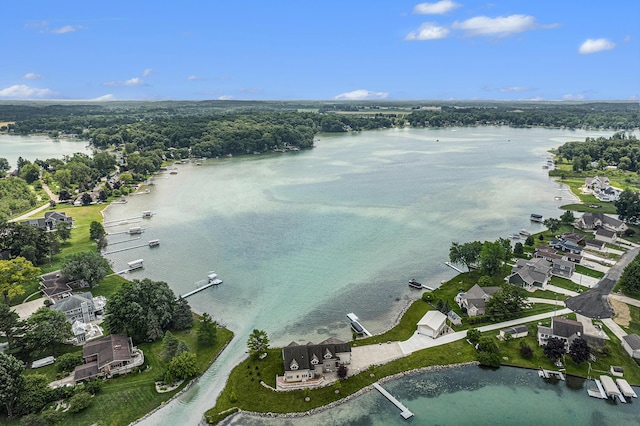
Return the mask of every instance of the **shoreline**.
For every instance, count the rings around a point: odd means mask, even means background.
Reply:
[[[284,419],[297,418],[301,418],[315,415],[331,409],[350,401],[370,391],[375,389],[373,385],[369,385],[345,397],[326,405],[302,412],[280,413],[269,412],[265,413],[247,411],[239,409],[232,414],[222,420],[217,424],[225,424],[239,414],[243,414],[259,418],[280,418]],[[375,383],[383,384],[396,379],[415,375],[432,371],[439,371],[457,368],[461,368],[479,364],[478,360],[464,363],[429,366],[397,373],[380,379]]]

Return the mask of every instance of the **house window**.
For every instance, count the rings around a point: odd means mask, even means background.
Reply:
[[[319,363],[318,359],[313,359],[311,362],[312,365],[317,365]]]

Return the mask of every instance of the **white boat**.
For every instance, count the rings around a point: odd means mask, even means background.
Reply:
[[[530,236],[532,234],[524,229],[523,229],[519,231],[519,235],[522,237],[526,237],[525,238]]]
[[[222,280],[217,278],[219,276],[214,272],[212,270],[212,272],[208,274],[207,279],[208,277],[208,284],[213,285],[217,285],[222,283],[223,282]]]

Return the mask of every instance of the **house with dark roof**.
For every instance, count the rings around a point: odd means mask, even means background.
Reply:
[[[598,228],[595,233],[595,239],[599,241],[601,241],[605,243],[610,243],[612,244],[616,242],[617,236],[616,232],[603,228]]]
[[[610,202],[618,200],[622,190],[611,186],[609,178],[605,176],[597,176],[593,178],[585,178],[585,189],[590,190],[597,199],[602,202]]]
[[[55,230],[58,223],[64,222],[68,223],[73,227],[73,221],[72,217],[66,215],[66,213],[54,211],[55,212],[45,212],[44,218],[30,219],[20,222],[21,225],[27,225],[34,226],[38,228],[46,231],[50,231]]]
[[[579,218],[577,219],[574,225],[579,228],[589,230],[593,230],[600,227],[614,231],[618,233],[622,233],[628,229],[627,225],[624,222],[600,212],[589,212],[584,214]]]
[[[334,338],[329,338],[319,344],[314,344],[310,342],[305,345],[300,345],[295,342],[291,343],[282,349],[282,353],[284,366],[284,373],[283,378],[285,383],[300,382],[305,382],[320,377],[325,373],[335,372],[340,364],[350,364],[351,360],[351,348],[350,344]]]
[[[476,284],[464,293],[459,293],[454,299],[461,309],[470,317],[474,317],[484,315],[486,311],[486,302],[491,298],[493,294],[501,290],[500,287],[481,287],[477,284]]]
[[[569,232],[565,232],[559,236],[559,239],[565,241],[570,241],[574,243],[584,247],[586,245],[585,236],[577,233]]]
[[[552,266],[551,274],[555,276],[566,278],[570,278],[575,271],[575,263],[568,260],[560,259],[555,259],[551,262]]]
[[[573,241],[565,240],[554,239],[548,244],[552,247],[557,250],[564,252],[569,252],[569,253],[581,255],[583,251],[583,247]]]
[[[94,302],[94,299],[91,292],[80,293],[72,294],[67,297],[58,300],[49,308],[63,312],[66,316],[68,321],[72,323],[78,320],[87,323],[96,319],[96,315],[101,314],[104,307]]]
[[[132,368],[142,365],[144,361],[144,356],[141,350],[134,346],[130,337],[120,334],[113,334],[99,339],[88,342],[83,346],[83,365],[78,366],[74,371],[74,380],[77,382],[85,380],[89,380],[98,377],[111,377],[117,374],[124,374],[130,372]]]
[[[549,261],[539,258],[527,259],[518,259],[512,269],[512,273],[505,279],[511,284],[516,285],[531,290],[538,288],[544,289],[546,286],[551,276],[552,267]]]
[[[73,290],[89,287],[85,280],[71,280],[70,278],[63,275],[60,270],[49,273],[41,275],[39,278],[40,279],[41,293],[51,301],[54,302],[63,298],[71,296]]]
[[[552,317],[551,327],[538,325],[538,342],[540,346],[545,346],[550,338],[556,338],[564,341],[566,351],[568,351],[571,344],[575,339],[583,335],[583,326],[580,322],[560,317]]]
[[[640,359],[640,337],[636,334],[628,334],[622,338],[621,342],[622,346],[629,355],[630,356],[635,359]]]
[[[605,242],[604,241],[600,241],[593,239],[587,239],[586,242],[586,247],[591,249],[602,250],[603,250],[605,246]]]

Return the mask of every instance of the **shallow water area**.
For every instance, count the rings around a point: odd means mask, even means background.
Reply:
[[[32,162],[37,159],[44,160],[50,158],[61,158],[66,155],[72,155],[77,152],[86,154],[90,154],[91,150],[87,147],[87,141],[76,140],[72,139],[62,139],[54,140],[46,136],[41,135],[27,136],[20,136],[0,134],[0,157],[6,158],[10,163],[12,170],[17,166],[18,157],[21,157]]]
[[[114,234],[138,225],[145,229],[139,241],[126,234],[110,235],[108,250],[143,244],[148,240],[160,239],[160,247],[127,250],[107,255],[117,271],[124,270],[128,261],[144,258],[144,269],[127,274],[130,279],[146,277],[167,282],[177,294],[183,294],[204,283],[209,272],[214,270],[225,282],[188,298],[193,310],[210,312],[212,317],[233,330],[237,337],[195,387],[145,422],[154,425],[176,419],[198,422],[204,411],[212,406],[231,368],[245,356],[247,335],[255,328],[267,330],[273,347],[310,341],[317,343],[331,336],[350,341],[351,333],[346,314],[354,311],[368,330],[377,333],[392,327],[402,308],[422,293],[407,287],[410,277],[434,288],[456,273],[445,265],[452,241],[495,240],[525,228],[534,233],[543,227],[528,220],[531,212],[559,218],[558,206],[574,199],[566,188],[550,179],[541,165],[546,164],[547,150],[569,141],[612,134],[608,132],[484,127],[434,129],[396,129],[337,135],[321,135],[314,149],[297,152],[214,159],[169,166],[178,174],[162,173],[155,177],[150,192],[129,196],[126,204],[113,204],[105,211],[106,231]],[[145,209],[155,213],[151,219],[140,218]],[[561,193],[563,201],[554,200]]]

